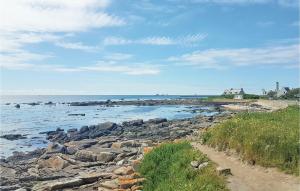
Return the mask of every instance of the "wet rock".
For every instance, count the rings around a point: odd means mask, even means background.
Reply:
[[[0,138],[2,138],[13,141],[14,140],[22,139],[26,139],[27,137],[23,135],[19,134],[8,134],[0,136]]]
[[[142,123],[144,123],[142,119],[136,119],[138,120],[126,121],[121,124],[124,126],[140,126],[144,124]]]
[[[68,114],[68,116],[85,116],[85,114],[83,113],[76,113],[72,114]]]
[[[148,123],[152,123],[157,124],[165,122],[167,122],[167,119],[165,118],[154,118],[156,119],[152,119],[148,120]]]
[[[65,146],[59,143],[53,142],[55,143],[51,143],[48,145],[46,153],[48,154],[59,153],[67,153],[67,150]]]

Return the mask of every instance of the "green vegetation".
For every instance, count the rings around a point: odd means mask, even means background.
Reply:
[[[246,99],[258,99],[261,97],[259,95],[251,94],[244,94],[243,98]]]
[[[205,162],[209,160],[206,157],[198,152],[194,151],[189,143],[185,142],[180,142],[182,143],[164,144],[156,148],[152,151],[146,155],[140,166],[139,171],[146,180],[144,184],[144,191],[210,191],[214,191],[227,190],[225,186],[224,178],[217,175],[214,166],[210,161],[208,166],[201,170],[196,170],[191,167],[190,162],[194,160]]]
[[[300,88],[294,88],[296,89],[292,89],[288,92],[286,92],[288,93],[280,98],[287,99],[299,99],[300,97]]]
[[[291,107],[270,113],[242,113],[210,129],[202,135],[203,142],[224,151],[226,148],[234,149],[243,156],[244,159],[263,166],[272,167],[277,167],[288,173],[299,175],[299,159],[300,153],[299,130],[299,121],[300,115],[298,106],[289,106]]]

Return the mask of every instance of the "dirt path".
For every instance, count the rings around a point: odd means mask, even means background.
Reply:
[[[253,166],[247,165],[241,162],[237,157],[233,156],[229,156],[222,152],[216,152],[213,148],[196,143],[191,144],[197,149],[208,156],[209,158],[220,166],[227,167],[231,169],[232,175],[228,177],[228,187],[233,191],[300,191],[300,179],[296,177],[282,173],[275,169],[268,169],[258,166]]]

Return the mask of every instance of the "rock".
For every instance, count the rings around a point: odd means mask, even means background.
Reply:
[[[106,152],[99,152],[101,153],[97,154],[97,161],[102,162],[108,162],[112,161],[115,157],[115,154],[114,153]]]
[[[150,123],[159,124],[160,123],[167,122],[167,119],[165,118],[154,118],[156,119],[151,119],[147,121]]]
[[[0,186],[0,190],[3,191],[9,191],[16,190],[21,188],[20,185],[16,184],[16,185]]]
[[[191,163],[190,163],[192,167],[197,168],[199,166],[199,162],[197,161],[191,161]]]
[[[137,179],[127,178],[126,177],[124,178],[120,177],[118,180],[120,188],[122,189],[126,189],[130,188],[134,185],[138,185],[142,183],[142,182],[146,180],[143,178],[135,178]]]
[[[141,144],[138,143],[134,140],[127,140],[129,141],[118,142],[114,142],[111,146],[111,148],[118,149],[126,147],[137,147],[141,145]]]
[[[63,159],[59,156],[53,156],[48,159],[46,160],[39,160],[38,164],[38,168],[49,168],[55,171],[57,171],[61,170],[69,165],[68,161],[67,161]]]
[[[205,163],[201,163],[198,167],[199,171],[200,170],[208,166],[209,163],[207,162],[203,162]]]
[[[0,138],[2,138],[13,141],[14,140],[22,139],[26,139],[26,136],[24,136],[20,134],[8,134],[0,136]]]
[[[124,126],[140,126],[144,124],[142,123],[144,123],[142,119],[136,119],[138,120],[126,121],[121,124]]]
[[[50,181],[42,182],[33,186],[32,191],[37,191],[48,190],[52,191],[53,190],[57,190],[66,188],[70,188],[82,185],[83,184],[83,180],[79,178],[64,178],[66,179],[61,179],[53,181]]]
[[[48,145],[46,153],[48,154],[59,153],[67,153],[67,149],[64,145],[54,142],[56,143],[51,143]]]
[[[97,181],[100,179],[109,179],[115,176],[113,175],[115,174],[109,173],[102,173],[96,172],[92,172],[90,173],[79,173],[80,175],[80,177],[84,182],[89,184]]]
[[[76,113],[72,114],[68,114],[68,116],[85,116],[85,114],[83,113]]]
[[[93,154],[93,152],[84,150],[80,150],[75,153],[75,158],[78,160],[85,162],[93,162],[97,161],[97,155]]]
[[[109,122],[105,122],[107,123],[102,123],[94,126],[90,126],[89,129],[89,138],[94,138],[106,135],[109,135],[111,132],[112,131],[117,128],[117,124],[115,123]]]
[[[45,105],[54,105],[56,104],[51,101],[48,102],[46,102]]]
[[[66,154],[73,155],[79,150],[75,147],[67,147],[66,150]]]
[[[16,104],[15,107],[19,109],[20,108],[20,104]]]
[[[230,168],[220,167],[221,166],[217,167],[217,170],[216,168],[218,175],[225,175],[223,176],[231,175],[231,169]]]
[[[83,133],[89,131],[89,127],[87,126],[82,126],[79,131],[79,133]]]
[[[73,133],[78,131],[77,128],[70,128],[72,129],[68,129],[67,132],[68,133]]]
[[[130,166],[126,167],[121,167],[117,169],[116,168],[113,172],[117,175],[128,175],[134,173],[134,169]]]
[[[16,190],[14,191],[28,191],[28,189],[24,188],[20,188]]]
[[[116,179],[112,180],[110,180],[100,183],[100,187],[101,186],[108,189],[117,189],[118,187],[118,180]]]

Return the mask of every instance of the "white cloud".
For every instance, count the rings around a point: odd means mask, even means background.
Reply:
[[[0,10],[1,14],[0,21],[0,31],[19,31],[42,32],[66,32],[83,31],[91,28],[95,28],[111,26],[118,26],[126,23],[121,18],[105,13],[103,9],[107,7],[110,1],[105,0],[63,0],[65,1],[57,0],[9,0],[9,1],[0,1]]]
[[[230,67],[235,66],[251,66],[255,65],[260,66],[276,66],[285,68],[290,67],[299,67],[299,44],[293,44],[293,45],[253,48],[227,49],[210,49],[201,51],[197,51],[189,54],[185,54],[181,56],[177,57],[172,57],[168,58],[168,61],[177,63],[181,65],[186,65],[203,68],[214,68],[218,69]]]
[[[285,7],[299,7],[300,0],[191,0],[192,3],[211,3],[225,5],[239,5],[256,4],[264,4],[275,3],[280,6]]]
[[[128,39],[120,37],[108,37],[104,39],[103,44],[106,45],[121,45],[136,44],[155,45],[162,45],[160,46],[169,45],[193,45],[201,41],[207,37],[207,35],[205,34],[196,34],[192,35],[188,35],[180,37],[174,38],[169,37],[165,36],[157,36],[149,37],[138,39]]]
[[[116,60],[114,61],[126,60],[130,59],[134,56],[130,54],[118,53],[111,53],[113,54],[106,55],[104,58],[107,60]]]
[[[61,47],[68,49],[80,50],[85,51],[91,52],[97,50],[98,48],[99,47],[93,46],[91,46],[85,45],[80,42],[70,43],[72,42],[56,42],[55,45]]]

